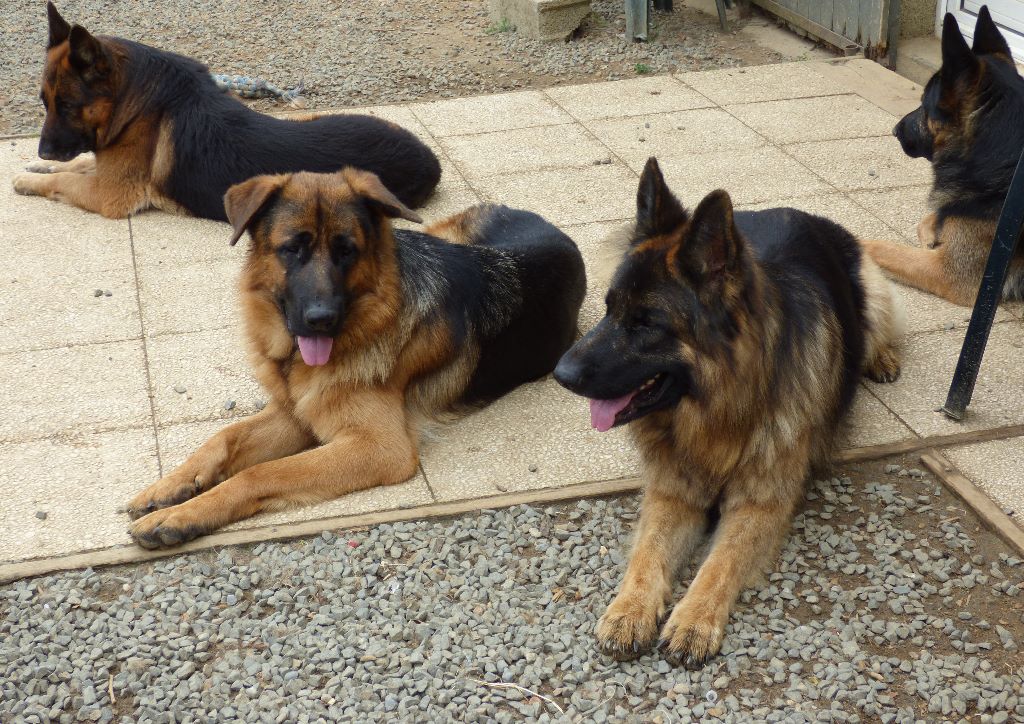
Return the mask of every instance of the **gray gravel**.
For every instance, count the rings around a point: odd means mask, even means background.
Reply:
[[[876,464],[813,486],[778,566],[763,587],[746,593],[728,628],[723,653],[699,673],[674,668],[655,654],[630,663],[616,663],[596,653],[591,632],[623,573],[625,544],[636,516],[637,497],[582,502],[547,508],[524,506],[446,520],[395,524],[289,542],[230,548],[139,565],[56,575],[0,586],[0,721],[370,721],[507,721],[568,719],[574,721],[921,721],[1024,721],[1024,663],[1017,649],[1024,633],[1019,595],[1024,569],[1018,557],[982,530],[932,479]]]
[[[638,69],[651,73],[773,62],[781,56],[754,48],[735,35],[720,35],[713,17],[682,7],[671,15],[657,15],[655,37],[643,45],[624,41],[623,0],[593,0],[593,14],[578,39],[568,43],[531,41],[511,32],[496,32],[482,0],[390,0],[386,3],[310,0],[252,0],[242,3],[226,0],[148,0],[113,4],[96,0],[57,0],[63,16],[97,33],[121,36],[199,58],[215,72],[258,76],[284,89],[304,80],[309,108],[366,105],[466,95],[567,82],[635,76]],[[45,7],[41,0],[5,0],[0,25],[0,134],[37,133],[43,120],[38,96],[46,34]],[[279,107],[267,100],[254,103],[263,110]]]

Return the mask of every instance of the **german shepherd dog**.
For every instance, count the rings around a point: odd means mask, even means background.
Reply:
[[[628,423],[642,457],[645,489],[634,547],[620,591],[600,620],[596,632],[602,650],[618,658],[633,657],[654,644],[672,592],[675,571],[690,555],[712,519],[719,518],[709,554],[661,630],[661,645],[671,659],[696,668],[720,650],[726,623],[739,592],[773,561],[804,494],[804,483],[814,465],[828,462],[836,434],[853,398],[862,372],[876,381],[895,381],[901,368],[894,346],[900,322],[892,287],[847,231],[829,220],[792,209],[734,213],[728,193],[715,190],[690,215],[671,194],[653,157],[648,161],[639,183],[635,231],[608,290],[606,317],[566,353],[555,368],[555,378],[571,391],[589,398],[592,426],[601,431]]]
[[[304,171],[333,172],[350,165],[375,173],[406,207],[420,206],[430,195],[440,179],[440,164],[431,150],[408,131],[386,121],[363,115],[331,115],[302,120],[280,120],[251,110],[235,97],[217,88],[206,67],[191,59],[120,38],[92,35],[79,25],[70,26],[49,2],[49,38],[41,94],[47,112],[37,153],[52,163],[35,163],[13,180],[16,192],[56,199],[111,218],[121,218],[151,206],[226,221],[223,199],[228,187],[256,175]],[[79,155],[92,151],[96,158]]]
[[[234,229],[233,243],[248,229],[252,241],[239,285],[253,370],[273,400],[260,412],[222,430],[179,467],[130,501],[131,535],[143,547],[175,545],[261,511],[334,498],[358,490],[405,481],[417,472],[420,425],[492,401],[520,385],[548,374],[574,339],[586,285],[583,261],[574,241],[537,215],[496,205],[479,205],[427,228],[427,233],[392,229],[390,218],[420,220],[370,173],[348,168],[336,174],[261,175],[231,188],[225,198],[226,213]]]
[[[1008,46],[985,5],[978,14],[972,48],[968,46],[952,14],[945,17],[941,41],[942,67],[925,86],[921,106],[897,123],[894,132],[907,156],[927,158],[933,164],[934,180],[929,200],[931,211],[916,227],[922,249],[879,241],[864,242],[872,258],[899,281],[964,306],[973,306],[991,248],[997,222],[1016,165],[1024,147],[1024,81],[1017,72]],[[1013,258],[1003,292],[1005,300],[1024,298],[1024,245]]]

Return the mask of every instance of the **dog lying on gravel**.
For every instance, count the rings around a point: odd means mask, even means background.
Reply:
[[[804,496],[804,485],[813,464],[828,462],[837,430],[850,407],[862,373],[879,382],[894,381],[901,370],[894,344],[900,327],[893,288],[848,232],[833,222],[792,209],[734,213],[729,194],[718,190],[705,197],[691,214],[673,197],[653,157],[645,168],[639,184],[635,231],[606,296],[607,314],[599,324],[568,351],[555,368],[555,379],[568,389],[590,399],[592,425],[601,432],[628,423],[643,459],[645,490],[634,547],[621,589],[597,625],[600,648],[615,657],[634,657],[657,642],[677,568],[689,556],[713,517],[719,517],[710,553],[660,631],[661,642],[669,658],[698,667],[719,651],[730,612],[739,593],[771,563]]]
[[[442,170],[434,153],[411,133],[391,123],[366,115],[326,115],[303,120],[283,120],[260,114],[218,88],[205,67],[191,59],[120,38],[92,35],[79,25],[70,26],[48,2],[49,38],[41,94],[47,112],[37,152],[47,163],[36,163],[14,178],[15,192],[59,200],[115,219],[151,207],[225,221],[223,197],[229,187],[256,175],[302,171],[333,172],[349,165],[372,172],[408,207],[422,206],[437,185]],[[79,155],[94,151],[95,157]]]
[[[136,518],[129,533],[143,547],[175,545],[261,511],[334,498],[353,491],[405,481],[417,472],[419,431],[424,420],[485,404],[526,382],[548,374],[574,339],[586,285],[583,261],[574,241],[534,213],[483,204],[429,227],[426,233],[392,229],[390,218],[420,219],[368,172],[350,169],[331,175],[305,173],[255,177],[228,190],[225,211],[234,228],[233,243],[248,229],[253,239],[241,278],[242,303],[253,369],[273,400],[264,410],[221,431],[178,468],[131,500],[127,510]]]

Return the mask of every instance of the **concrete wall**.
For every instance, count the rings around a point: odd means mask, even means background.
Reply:
[[[934,36],[936,11],[938,6],[937,0],[901,0],[900,23],[900,37],[905,38],[924,36]]]

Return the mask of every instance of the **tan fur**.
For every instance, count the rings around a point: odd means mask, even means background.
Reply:
[[[732,308],[740,327],[728,354],[695,356],[684,346],[683,356],[693,360],[698,389],[715,391],[712,395],[685,399],[674,408],[652,413],[630,424],[644,464],[644,496],[633,550],[621,589],[600,620],[596,632],[602,650],[621,658],[631,658],[654,643],[672,595],[673,574],[679,562],[687,559],[703,533],[711,506],[718,506],[721,516],[708,555],[685,593],[659,631],[667,655],[697,667],[719,651],[730,612],[742,588],[756,582],[775,559],[804,494],[804,484],[813,466],[829,459],[839,425],[833,414],[838,402],[843,374],[836,363],[842,352],[842,335],[837,321],[828,315],[814,331],[803,356],[781,371],[768,364],[786,321],[779,318],[761,271],[754,266],[751,307],[762,311],[757,317],[738,305]],[[890,284],[865,256],[860,277],[867,303],[865,372],[895,379],[900,367],[895,346],[902,331],[901,311]],[[739,299],[738,281],[730,280],[720,292],[725,299]]]
[[[898,281],[935,295],[959,305],[970,307],[974,304],[987,261],[995,231],[995,220],[991,221],[953,217],[946,219],[937,232],[934,216],[924,218],[917,231],[923,248],[916,248],[897,243],[875,240],[865,240],[861,243],[874,261]],[[1018,256],[1011,262],[1010,279],[1024,275],[1024,258]]]
[[[232,188],[227,194],[228,218],[253,232],[253,246],[241,278],[243,310],[253,370],[273,399],[266,409],[219,432],[181,466],[130,501],[128,511],[139,518],[129,532],[144,546],[175,544],[261,511],[334,498],[356,490],[402,482],[414,475],[418,465],[419,426],[426,419],[446,414],[465,389],[480,351],[472,344],[453,350],[448,329],[439,321],[418,318],[404,303],[390,224],[382,217],[379,236],[366,238],[355,214],[348,210],[358,195],[380,193],[366,173],[347,170],[333,176],[300,174],[284,177],[258,177]],[[349,236],[360,250],[357,262],[345,278],[351,301],[328,363],[317,368],[302,364],[275,300],[285,280],[275,249],[298,231],[317,226],[315,239],[326,239],[341,232]],[[248,227],[267,186],[279,189],[275,198],[294,213],[274,212],[271,223]],[[389,216],[412,213],[402,207]]]

